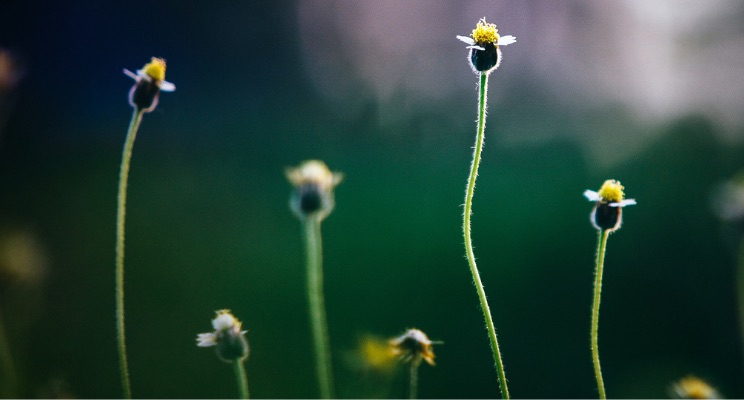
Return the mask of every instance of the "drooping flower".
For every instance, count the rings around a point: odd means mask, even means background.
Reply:
[[[620,228],[622,221],[622,207],[636,204],[635,199],[624,199],[624,188],[619,181],[613,180],[606,180],[598,192],[587,190],[583,194],[588,200],[596,203],[591,215],[590,219],[595,228],[599,230],[605,230],[612,232]]]
[[[457,35],[458,39],[469,45],[466,48],[470,50],[469,57],[470,63],[473,70],[476,74],[485,73],[487,74],[497,69],[501,61],[501,51],[499,47],[508,45],[516,42],[516,38],[512,35],[500,36],[496,24],[487,23],[483,17],[477,24],[476,28],[472,32],[470,37]]]
[[[151,112],[157,106],[159,99],[159,95],[160,91],[169,92],[175,91],[175,84],[165,81],[166,61],[160,58],[153,57],[149,63],[135,73],[128,70],[124,69],[125,74],[135,80],[135,84],[131,89],[129,93],[129,102],[131,106],[144,112]]]
[[[721,397],[717,390],[709,385],[708,383],[697,377],[689,375],[674,383],[671,387],[671,394],[677,398],[682,399],[719,399]]]
[[[427,335],[420,330],[416,329],[408,329],[405,333],[395,338],[390,340],[393,352],[397,356],[404,362],[409,362],[419,364],[422,360],[426,361],[429,365],[435,365],[434,359],[435,357],[432,346],[434,343],[429,339]]]
[[[247,341],[244,335],[247,331],[241,330],[241,322],[234,317],[229,310],[220,310],[216,312],[216,318],[211,321],[215,332],[197,334],[197,346],[202,347],[207,347],[216,346],[217,356],[225,362],[242,361],[248,357],[249,349]]]

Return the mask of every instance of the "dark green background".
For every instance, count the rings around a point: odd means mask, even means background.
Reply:
[[[62,381],[70,394],[80,397],[121,397],[114,330],[114,232],[117,182],[122,143],[131,111],[125,100],[131,82],[120,69],[138,69],[154,55],[169,61],[168,77],[179,89],[162,95],[159,108],[145,116],[135,147],[130,178],[127,223],[126,279],[127,331],[133,394],[137,397],[233,397],[237,392],[230,367],[194,344],[197,333],[209,331],[214,309],[229,308],[245,325],[252,351],[247,367],[253,397],[295,398],[317,396],[304,285],[304,263],[300,224],[288,210],[289,188],[282,171],[308,158],[320,158],[346,178],[336,191],[336,209],[323,224],[327,311],[339,397],[406,396],[404,374],[386,382],[352,368],[348,357],[362,334],[393,336],[412,326],[445,343],[436,347],[437,367],[421,366],[420,397],[468,398],[497,397],[499,392],[483,321],[464,255],[461,232],[463,195],[475,136],[476,90],[451,99],[443,113],[414,109],[382,125],[385,115],[372,100],[351,118],[316,92],[302,63],[294,2],[221,2],[186,5],[181,2],[9,2],[0,15],[0,45],[19,54],[27,74],[17,89],[0,137],[0,222],[4,230],[31,230],[43,246],[49,264],[41,291],[5,291],[1,305],[20,377],[20,397],[50,396],[52,383]],[[585,189],[597,190],[605,179],[619,178],[639,205],[626,209],[624,227],[609,239],[600,318],[600,349],[607,393],[612,397],[665,397],[672,382],[691,373],[707,379],[727,397],[744,397],[742,353],[735,294],[736,233],[725,229],[710,210],[713,185],[732,176],[744,163],[743,146],[721,141],[721,124],[701,112],[647,127],[621,107],[596,112],[590,120],[566,117],[566,107],[530,80],[499,81],[501,70],[491,76],[492,93],[506,86],[511,97],[490,104],[485,148],[474,203],[473,233],[475,249],[498,334],[513,397],[596,397],[589,346],[589,328],[596,235],[587,218],[592,206],[581,195]],[[649,144],[619,163],[597,165],[569,135],[580,125],[596,125],[596,141],[615,134],[610,128],[625,125],[631,138],[655,132]],[[509,129],[569,132],[533,146],[508,146],[502,138]],[[463,58],[462,73],[452,77],[469,90],[476,86],[456,36],[473,28],[465,24],[450,34],[453,57]],[[512,33],[529,43],[529,32],[511,20]],[[471,19],[483,16],[505,25],[485,9]],[[518,59],[520,42],[507,49]],[[505,60],[502,69],[522,68]]]

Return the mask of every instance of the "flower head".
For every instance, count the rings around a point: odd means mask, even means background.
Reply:
[[[323,161],[313,160],[303,162],[299,167],[285,169],[286,176],[295,189],[290,201],[290,205],[293,211],[301,218],[314,217],[322,220],[331,212],[334,206],[334,188],[343,180],[343,174],[339,173],[332,173]]]
[[[159,95],[160,91],[171,92],[175,90],[175,85],[170,82],[165,81],[166,61],[160,58],[153,57],[150,63],[146,64],[142,69],[137,70],[136,74],[124,68],[125,74],[135,80],[135,84],[130,91],[129,96],[129,102],[132,107],[148,112],[152,111],[158,105]]]
[[[472,32],[470,37],[457,35],[458,39],[469,45],[466,48],[470,49],[469,58],[473,70],[476,74],[483,73],[489,73],[497,69],[501,60],[501,52],[498,46],[505,46],[516,42],[516,38],[510,35],[504,36],[500,36],[496,25],[491,23],[487,23],[484,17],[477,24],[476,28]]]
[[[216,317],[211,321],[215,332],[197,334],[197,346],[202,347],[207,347],[216,346],[217,354],[220,359],[227,362],[232,362],[237,360],[242,361],[248,356],[249,350],[248,343],[244,336],[247,331],[241,331],[241,322],[234,317],[229,310],[220,310],[216,312]]]
[[[718,184],[714,189],[711,201],[714,214],[722,220],[739,229],[744,229],[744,169],[729,180]]]
[[[390,344],[393,350],[393,354],[397,355],[403,362],[411,362],[417,364],[424,360],[430,365],[435,365],[434,359],[435,357],[432,346],[434,344],[425,333],[417,329],[408,329],[405,333],[395,338],[390,340]]]
[[[689,375],[674,383],[671,388],[672,393],[676,398],[685,399],[717,399],[721,398],[717,390],[701,379],[691,375]]]
[[[636,205],[635,199],[624,199],[624,188],[619,181],[613,180],[606,180],[598,192],[587,190],[583,194],[588,200],[596,203],[591,215],[591,221],[597,230],[606,230],[612,232],[620,228],[622,220],[622,208],[629,205]]]

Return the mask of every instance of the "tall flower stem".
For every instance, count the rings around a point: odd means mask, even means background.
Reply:
[[[248,382],[247,376],[244,365],[243,360],[235,360],[233,363],[236,379],[238,384],[240,397],[238,398],[245,399],[249,399],[249,395]]]
[[[480,73],[478,127],[476,142],[467,187],[464,209],[463,232],[467,259],[481,305],[492,349],[495,366],[497,371],[502,398],[508,399],[509,395],[506,378],[499,348],[495,327],[493,322],[485,293],[476,264],[471,237],[471,225],[472,203],[484,139],[487,93],[488,73]]]
[[[125,336],[124,309],[124,245],[127,187],[130,164],[134,141],[141,122],[144,111],[135,106],[126,136],[120,169],[117,209],[116,248],[116,315],[117,339],[121,380],[124,398],[131,399],[131,388],[126,351]]]
[[[409,399],[416,399],[418,390],[418,368],[420,364],[417,360],[412,360],[409,364]]]
[[[600,300],[604,259],[607,240],[610,232],[605,229],[600,229],[599,231],[597,252],[593,302],[591,326],[591,346],[594,368],[595,376],[597,383],[600,399],[606,399],[606,395],[602,376],[598,348],[598,327]]]
[[[333,389],[333,379],[329,341],[323,294],[322,247],[321,231],[320,227],[321,219],[313,216],[306,216],[304,220],[305,239],[307,263],[307,289],[310,317],[316,360],[316,371],[321,397],[327,399],[334,398]]]

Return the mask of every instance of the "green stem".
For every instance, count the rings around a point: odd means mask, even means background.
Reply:
[[[304,221],[307,262],[307,288],[311,325],[316,358],[316,371],[321,397],[327,399],[335,397],[333,393],[333,381],[330,350],[323,294],[322,247],[321,231],[320,227],[321,221],[316,217],[306,217]]]
[[[125,141],[120,169],[119,184],[117,203],[116,250],[116,315],[117,339],[122,389],[124,398],[131,399],[131,388],[126,351],[125,336],[124,311],[124,245],[127,187],[129,171],[133,145],[144,111],[135,107],[130,123]]]
[[[471,225],[472,203],[477,175],[484,139],[487,93],[488,74],[480,73],[478,127],[476,143],[468,181],[465,201],[463,226],[466,255],[480,302],[492,349],[495,365],[497,371],[502,398],[508,399],[509,395],[504,368],[498,344],[495,328],[487,301],[485,293],[476,264],[473,249],[471,235]]]
[[[410,361],[409,366],[409,379],[410,377],[409,386],[409,399],[417,399],[418,381],[418,368],[420,364],[420,360],[414,360],[416,359]]]
[[[238,383],[240,396],[239,398],[244,399],[249,399],[248,381],[247,376],[244,365],[243,360],[236,360],[233,362],[235,375]]]
[[[599,311],[602,279],[606,245],[609,234],[609,230],[600,230],[599,232],[595,274],[594,293],[591,327],[591,346],[595,376],[597,383],[600,399],[606,399],[606,395],[602,376],[598,348],[598,329]]]

